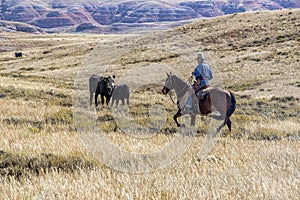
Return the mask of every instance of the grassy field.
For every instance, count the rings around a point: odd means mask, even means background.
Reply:
[[[34,35],[19,33],[0,32],[0,135],[0,199],[300,199],[300,45],[300,9],[278,11],[254,12],[200,20],[195,23],[169,30],[140,35],[120,35],[64,34]],[[211,85],[222,87],[235,93],[237,100],[237,108],[232,117],[234,131],[230,132],[225,128],[215,138],[210,134],[216,123],[221,123],[206,117],[197,116],[197,125],[193,128],[180,129],[176,127],[172,117],[176,109],[169,97],[161,94],[165,73],[171,71],[188,80],[196,63],[195,54],[200,51],[204,53],[207,62],[212,68],[214,75]],[[89,107],[88,78],[90,74],[116,75],[116,84],[127,83],[131,88],[131,106],[123,108],[99,107]],[[82,134],[79,129],[84,126],[101,131],[95,135]],[[13,57],[16,51],[22,51],[24,56],[20,58]],[[180,119],[188,124],[189,117]]]

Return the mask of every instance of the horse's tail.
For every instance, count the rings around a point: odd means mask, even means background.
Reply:
[[[231,104],[227,111],[226,115],[229,117],[232,115],[236,108],[236,100],[235,95],[231,92],[230,91],[231,103]]]
[[[230,117],[234,112],[236,108],[236,100],[235,96],[231,91],[230,93],[231,103],[229,107],[226,112],[226,117],[224,122],[224,126],[226,124],[229,130],[230,132],[231,130],[231,122]]]

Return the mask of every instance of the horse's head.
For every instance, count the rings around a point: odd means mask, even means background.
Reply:
[[[173,90],[173,80],[172,82],[173,75],[171,73],[167,73],[167,78],[166,80],[163,88],[162,91],[163,94],[168,94],[168,93],[172,88]]]
[[[167,78],[165,82],[165,84],[162,90],[163,95],[164,94],[168,94],[170,90],[175,90],[176,95],[180,98],[181,97],[187,92],[191,89],[191,86],[179,77],[174,74],[174,75],[171,73],[167,73]]]

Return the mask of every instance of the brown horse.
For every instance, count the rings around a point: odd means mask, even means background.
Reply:
[[[173,118],[179,128],[182,125],[178,122],[177,118],[183,115],[187,114],[191,114],[191,125],[194,126],[195,124],[196,115],[199,114],[203,115],[207,115],[217,110],[220,113],[221,117],[224,121],[221,125],[216,131],[220,131],[226,124],[230,132],[231,130],[231,122],[230,117],[235,110],[236,106],[236,100],[234,94],[223,89],[219,88],[208,88],[208,94],[202,100],[198,100],[197,96],[196,96],[194,91],[190,85],[177,76],[170,73],[169,75],[167,72],[167,78],[164,85],[162,93],[167,95],[170,90],[174,89],[177,97],[177,101],[178,109],[177,113],[176,113]],[[192,113],[186,111],[185,106],[188,96],[192,96],[194,104]]]

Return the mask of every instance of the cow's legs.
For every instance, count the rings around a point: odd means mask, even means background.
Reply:
[[[108,106],[109,105],[110,97],[106,97],[106,105]]]
[[[95,105],[97,108],[98,104],[98,100],[97,102],[98,97],[98,93],[96,91],[95,96]]]
[[[101,104],[104,105],[104,97],[105,96],[101,95]]]
[[[130,105],[129,97],[127,97],[127,105]]]
[[[112,101],[111,106],[113,106],[115,99],[113,97]]]
[[[90,106],[92,106],[93,93],[93,92],[90,91]]]

